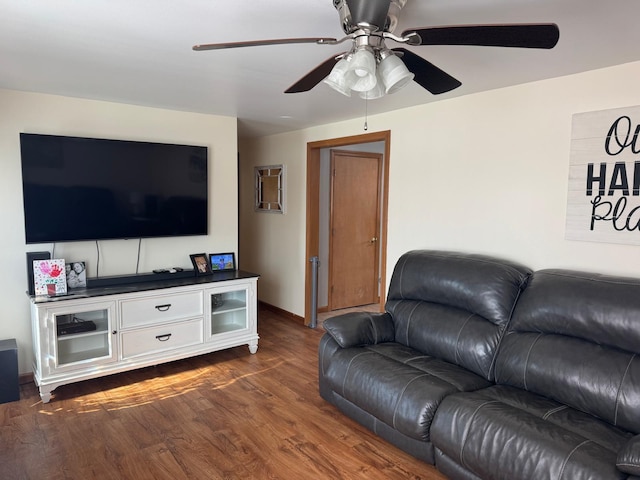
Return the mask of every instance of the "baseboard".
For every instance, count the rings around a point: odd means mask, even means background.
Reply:
[[[19,374],[18,379],[19,386],[20,385],[22,385],[30,383],[34,383],[33,373],[29,372],[31,373]]]
[[[263,308],[270,311],[292,320],[298,323],[305,324],[304,318],[292,313],[275,306],[274,306],[262,301],[258,301],[259,308]]]

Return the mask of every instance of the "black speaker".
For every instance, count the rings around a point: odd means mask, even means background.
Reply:
[[[28,295],[35,295],[34,277],[33,262],[35,260],[47,260],[51,258],[51,254],[47,251],[41,252],[26,252],[27,260],[27,267],[28,289]]]
[[[5,340],[0,340],[0,404],[15,401],[20,399],[18,364],[17,343],[15,339],[9,339]]]

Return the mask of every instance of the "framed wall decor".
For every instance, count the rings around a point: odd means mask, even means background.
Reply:
[[[235,254],[232,252],[228,253],[215,253],[209,255],[210,261],[210,267],[213,272],[220,271],[229,271],[236,270],[235,259]]]
[[[206,253],[201,253],[197,254],[191,254],[190,256],[192,264],[193,264],[196,275],[204,275],[212,273],[208,259]]]
[[[570,240],[635,245],[640,245],[640,163],[638,159],[638,135],[640,131],[640,105],[599,111],[573,114],[569,171],[565,239]]]
[[[283,214],[285,210],[285,165],[276,165],[255,167],[255,211],[271,213],[278,213]]]

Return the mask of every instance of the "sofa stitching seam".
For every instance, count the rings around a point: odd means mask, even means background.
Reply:
[[[469,470],[471,470],[464,460],[464,451],[467,441],[469,433],[471,429],[471,425],[480,410],[487,405],[501,402],[497,400],[491,400],[481,404],[475,409],[466,425],[465,431],[463,434],[459,455],[460,463],[462,465]]]
[[[394,409],[394,411],[392,419],[392,424],[393,428],[397,430],[396,423],[396,417],[399,406],[404,394],[409,386],[409,385],[420,378],[425,377],[428,375],[426,374],[422,374],[415,377],[408,381],[400,393]]]
[[[327,342],[325,341],[322,346],[320,357],[320,359],[324,359],[325,357],[325,353]],[[325,375],[324,362],[322,361],[320,361],[320,366],[322,373],[323,377]]]
[[[378,342],[378,330],[373,319],[373,317],[369,312],[368,317],[370,322],[373,330],[374,338],[374,344],[377,344]]]
[[[454,355],[455,359],[458,364],[462,363],[461,358],[459,354],[459,343],[462,332],[472,317],[476,315],[473,313],[467,317],[461,326],[457,335],[455,345],[455,350]]]
[[[345,373],[342,384],[342,396],[347,399],[345,392],[345,388],[349,372],[353,363],[356,359],[357,358],[363,355],[372,354],[375,352],[363,352],[358,354],[351,358],[348,365],[346,370]]]
[[[506,324],[501,328],[499,338],[489,367],[488,380],[495,379],[497,376],[495,371],[498,353],[502,344],[503,340],[508,333],[510,325],[513,319],[514,313],[519,300],[531,276],[527,275],[521,282],[510,312]]]
[[[588,443],[591,443],[591,440],[585,440],[578,445],[573,448],[565,458],[562,465],[561,469],[559,473],[558,480],[561,480],[564,474],[564,471],[569,460],[574,453],[583,446]]]
[[[530,346],[528,350],[525,362],[523,374],[523,383],[524,389],[528,391],[527,381],[526,377],[530,358],[533,348],[543,334],[539,333]]]
[[[556,407],[547,411],[541,418],[544,420],[548,420],[548,418],[554,414],[559,412],[568,408],[565,404],[560,406]]]
[[[404,270],[407,260],[406,256],[403,261],[399,272],[399,290],[400,298],[404,300],[403,287],[403,278]]]
[[[408,365],[413,361],[425,358],[434,358],[428,355],[417,355],[403,361],[404,364]]]
[[[465,391],[463,385],[459,383],[455,383],[452,379],[445,376],[438,375],[436,372],[430,371],[425,370],[412,365],[408,362],[422,357],[415,357],[407,361],[403,362],[403,364],[407,365],[419,371],[424,373],[425,375],[430,377],[441,381],[455,388],[457,392],[461,392]],[[425,358],[432,358],[434,357],[425,356]]]
[[[406,331],[405,334],[406,342],[405,342],[407,346],[410,346],[409,337],[409,331],[413,315],[420,304],[416,303],[411,311],[408,316],[407,323]]]
[[[632,363],[637,355],[633,354],[629,361],[618,387],[616,398],[614,413],[614,419],[613,423],[615,427],[619,424],[617,422],[618,420],[618,415],[620,400],[623,385],[628,373]]]

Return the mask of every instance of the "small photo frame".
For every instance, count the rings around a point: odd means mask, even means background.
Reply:
[[[206,275],[212,273],[208,259],[206,253],[199,253],[197,254],[191,254],[190,257],[192,263],[194,267],[195,275]]]
[[[232,252],[228,253],[215,253],[209,255],[210,261],[210,267],[213,272],[220,271],[232,271],[236,270],[235,259],[235,254]]]
[[[69,289],[78,288],[86,288],[87,284],[86,277],[86,266],[85,262],[71,262],[65,264],[66,278],[67,286]]]

